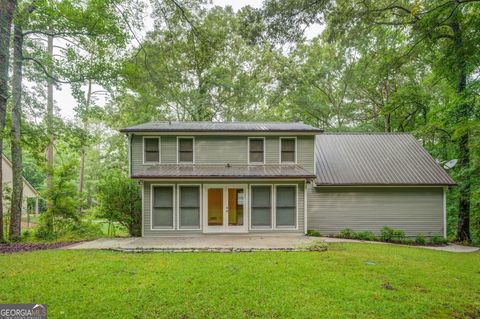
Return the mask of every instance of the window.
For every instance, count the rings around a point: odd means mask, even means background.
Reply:
[[[198,229],[200,226],[200,186],[179,186],[179,227],[182,228],[192,229],[193,228]]]
[[[173,186],[153,186],[152,189],[153,196],[152,207],[152,228],[164,228],[169,229],[173,228],[173,215],[174,209],[173,202],[174,190]]]
[[[271,228],[272,217],[272,213],[271,186],[265,185],[266,186],[251,186],[251,224],[252,228]]]
[[[194,159],[193,151],[194,145],[194,139],[192,138],[179,138],[178,141],[178,162],[181,163],[193,163]]]
[[[280,139],[281,149],[281,163],[295,163],[296,161],[295,157],[296,157],[295,151],[296,147],[296,139],[294,138],[282,138]]]
[[[250,138],[249,141],[249,162],[252,163],[264,163],[264,139],[262,138]]]
[[[284,185],[280,185],[276,187],[276,227],[296,227],[296,186]]]
[[[151,163],[155,162],[156,163],[160,162],[159,138],[144,138],[144,162],[146,163],[151,162]]]

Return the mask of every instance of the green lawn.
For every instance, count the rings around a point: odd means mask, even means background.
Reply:
[[[156,253],[140,254],[99,251],[41,251],[0,256],[0,303],[48,303],[50,318],[233,318],[244,317],[281,318],[285,317],[312,318],[478,318],[480,314],[480,254],[459,254],[377,244],[332,244],[327,252],[194,253]]]

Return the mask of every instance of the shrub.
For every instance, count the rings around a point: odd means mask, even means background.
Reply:
[[[404,231],[385,226],[381,229],[381,233],[380,237],[381,241],[389,242],[396,241],[401,241],[405,240],[406,236]]]
[[[420,234],[418,234],[415,239],[415,243],[420,245],[424,245],[426,244],[426,240],[424,236]]]
[[[430,240],[432,245],[443,245],[447,244],[447,240],[444,238],[440,236],[432,236]]]
[[[374,241],[377,240],[377,237],[375,236],[373,232],[367,231],[364,231],[360,232],[354,233],[354,238],[360,240]]]
[[[317,237],[321,237],[321,233],[317,230],[310,229],[312,230],[307,230],[307,234],[308,236]]]
[[[339,233],[335,235],[335,237],[340,238],[353,239],[355,235],[355,233],[352,229],[348,228],[345,228],[347,229],[344,229]]]
[[[325,241],[321,240],[317,240],[313,242],[304,246],[303,249],[309,251],[325,251],[328,249],[328,245]]]

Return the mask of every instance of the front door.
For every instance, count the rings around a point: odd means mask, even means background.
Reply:
[[[246,207],[246,191],[247,187],[243,185],[206,185],[204,192],[204,232],[247,232],[247,222],[246,218],[247,214]]]

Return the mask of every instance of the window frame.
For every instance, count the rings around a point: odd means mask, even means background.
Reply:
[[[265,165],[266,155],[266,141],[265,137],[261,136],[255,136],[253,137],[248,137],[247,150],[247,154],[248,164],[251,165]],[[250,141],[252,139],[256,140],[263,140],[263,161],[261,162],[251,162],[250,159],[250,152],[251,154],[250,147],[251,146]]]
[[[161,162],[161,137],[159,136],[143,136],[142,139],[142,163],[145,164],[160,164]],[[145,142],[146,139],[157,139],[158,141],[158,161],[146,161],[146,157],[145,155],[146,151]]]
[[[298,153],[297,149],[298,149],[297,145],[298,145],[296,136],[291,136],[293,137],[280,137],[279,140],[279,163],[282,164],[297,164],[297,153]],[[294,146],[294,160],[293,162],[289,161],[282,161],[282,140],[286,140],[287,139],[294,140],[295,145]]]
[[[177,164],[195,164],[195,137],[193,136],[177,136],[176,151],[176,160]],[[190,162],[184,162],[180,161],[180,140],[182,139],[191,139],[192,141],[192,161]]]
[[[156,230],[169,231],[176,230],[176,220],[175,216],[176,208],[176,189],[175,184],[151,184],[150,187],[150,230]],[[153,223],[153,208],[154,198],[154,188],[157,187],[171,187],[172,189],[172,227],[154,226]]]
[[[250,184],[249,187],[249,230],[270,230],[274,229],[275,212],[274,207],[274,184]],[[253,196],[253,192],[252,187],[256,187],[259,186],[265,186],[270,188],[270,197],[271,221],[270,226],[256,226],[252,225],[252,211],[253,213],[252,206],[253,202],[252,198]]]
[[[299,223],[298,220],[299,216],[298,209],[299,204],[298,191],[298,184],[275,184],[274,191],[274,208],[275,212],[274,225],[274,229],[277,230],[298,230]],[[291,186],[295,187],[295,225],[293,226],[277,226],[277,200],[276,202],[277,196],[277,189],[278,187],[282,187],[284,186]]]
[[[180,231],[191,230],[200,230],[202,229],[203,221],[203,208],[202,189],[202,185],[200,184],[177,184],[177,193],[178,195],[176,196],[177,202],[177,206],[176,223],[177,227],[176,229]],[[180,202],[181,192],[180,188],[182,187],[198,187],[199,191],[199,225],[198,227],[182,227],[180,223],[180,213],[181,207]]]

